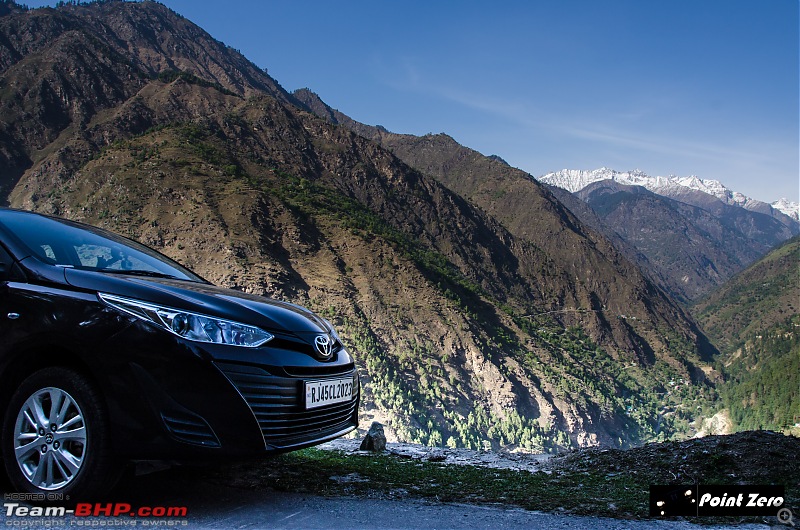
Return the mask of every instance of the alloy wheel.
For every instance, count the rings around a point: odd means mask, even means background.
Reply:
[[[24,477],[36,488],[47,491],[57,490],[69,484],[78,474],[86,458],[87,436],[85,417],[77,401],[67,392],[59,388],[47,387],[33,393],[20,408],[15,424],[14,437],[14,455]]]

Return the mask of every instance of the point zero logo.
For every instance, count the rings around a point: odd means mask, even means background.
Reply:
[[[650,486],[650,516],[775,516],[784,507],[785,495],[785,486],[767,485],[673,485],[669,486]]]

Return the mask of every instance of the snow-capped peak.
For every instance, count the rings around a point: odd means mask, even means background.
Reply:
[[[638,169],[630,172],[619,172],[609,168],[603,167],[598,169],[589,171],[581,170],[573,170],[565,169],[555,173],[551,173],[539,178],[540,181],[563,188],[574,193],[595,182],[606,180],[611,180],[625,184],[634,185],[642,185],[649,177]]]
[[[652,177],[637,169],[629,172],[621,172],[604,167],[599,169],[587,171],[583,170],[563,170],[542,176],[538,180],[542,182],[562,188],[574,193],[595,182],[606,180],[611,180],[621,184],[641,186],[660,195],[680,199],[680,196],[693,191],[698,191],[712,196],[727,204],[740,206],[747,209],[756,210],[769,209],[770,206],[796,220],[800,219],[800,206],[783,198],[770,205],[751,198],[739,192],[732,191],[716,180],[702,179],[697,176],[678,177],[673,175],[666,177]]]
[[[621,184],[642,186],[652,190],[671,186],[690,187],[694,189],[704,189],[703,181],[694,176],[680,178],[675,176],[665,177],[652,177],[638,169],[626,172],[621,172],[604,167],[596,170],[563,170],[542,176],[538,180],[567,190],[574,193],[595,182],[606,180],[611,180]]]
[[[796,220],[800,220],[800,203],[796,202],[792,202],[784,198],[779,199],[779,200],[772,203],[771,206],[775,209],[789,216]]]

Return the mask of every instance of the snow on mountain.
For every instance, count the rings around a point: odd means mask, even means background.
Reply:
[[[623,179],[626,184],[633,178],[628,178],[631,173],[620,173],[608,168],[603,167],[599,169],[589,171],[564,169],[558,172],[548,174],[538,178],[539,181],[561,188],[574,193],[595,182],[611,179],[612,180]],[[639,173],[638,170],[634,173]]]
[[[775,209],[789,216],[796,220],[800,220],[800,203],[796,202],[791,202],[785,198],[782,198],[772,203],[771,206]]]
[[[796,221],[800,219],[800,204],[781,199],[770,205],[729,189],[717,180],[701,179],[696,176],[680,177],[674,176],[664,177],[658,176],[652,177],[637,169],[629,172],[620,172],[606,167],[594,170],[563,170],[541,176],[538,180],[545,183],[562,188],[574,193],[595,182],[606,180],[611,180],[621,184],[641,186],[660,195],[678,199],[683,195],[696,191],[715,197],[726,204],[739,206],[749,210],[765,212],[772,208],[787,215]]]

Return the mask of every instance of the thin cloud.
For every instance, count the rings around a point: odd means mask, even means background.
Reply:
[[[565,156],[562,148],[580,149],[579,158],[603,159],[598,165],[611,165],[620,160],[630,160],[632,164],[649,173],[655,173],[666,165],[669,169],[665,173],[696,174],[706,178],[717,178],[727,185],[747,187],[747,177],[754,175],[770,175],[774,182],[796,181],[796,175],[787,177],[787,169],[781,161],[787,158],[797,160],[797,148],[775,131],[771,138],[762,133],[757,137],[744,131],[712,130],[688,122],[676,130],[679,110],[691,106],[688,96],[675,90],[642,93],[616,109],[599,111],[576,102],[565,108],[564,101],[538,103],[534,93],[509,97],[498,97],[471,87],[453,86],[420,68],[413,58],[405,57],[388,64],[380,61],[380,69],[384,83],[397,91],[411,92],[452,104],[469,112],[478,112],[508,126],[498,128],[496,124],[483,132],[495,139],[489,143],[497,143],[497,138],[513,135],[515,141],[504,144],[508,147],[528,143],[532,149],[520,151],[519,147],[499,154],[507,159],[528,160],[534,147],[548,144],[552,149],[546,153],[542,152],[522,166],[534,171],[534,166],[549,165]],[[447,130],[448,134],[462,135],[465,131]],[[563,167],[575,167],[575,163],[566,160]],[[480,150],[482,145],[469,145]]]
[[[558,128],[560,133],[571,137],[598,141],[612,146],[637,149],[656,153],[711,160],[736,158],[747,159],[754,161],[766,161],[769,157],[759,152],[748,152],[738,148],[727,145],[681,141],[674,138],[655,137],[629,134],[602,127],[580,127],[560,126]]]

